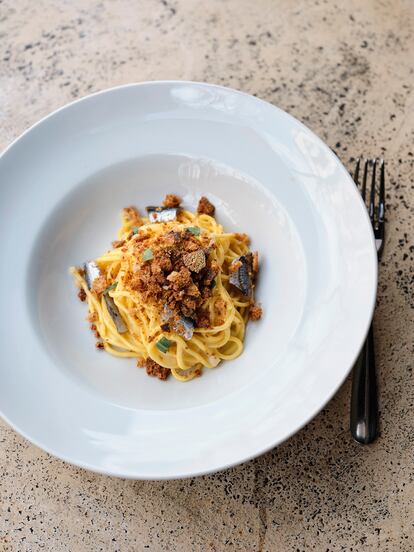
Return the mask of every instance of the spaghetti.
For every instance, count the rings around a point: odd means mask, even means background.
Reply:
[[[97,346],[116,356],[137,358],[139,366],[145,366],[148,374],[164,379],[171,373],[178,380],[187,381],[202,374],[202,369],[216,367],[220,361],[233,359],[241,355],[247,320],[261,318],[261,309],[253,300],[255,280],[258,269],[257,254],[249,252],[249,239],[246,234],[226,233],[214,217],[214,206],[205,198],[201,198],[196,215],[179,207],[180,199],[173,195],[167,195],[162,207],[147,207],[148,217],[141,217],[133,206],[123,210],[121,227],[112,249],[94,261],[70,269],[79,289],[79,297],[87,302],[91,327],[98,339]]]

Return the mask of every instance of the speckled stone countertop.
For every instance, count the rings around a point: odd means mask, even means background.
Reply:
[[[353,443],[348,431],[350,384],[349,378],[331,402],[308,426],[276,449],[251,462],[215,475],[174,482],[131,482],[88,473],[48,456],[0,422],[0,552],[49,550],[59,551],[258,551],[297,552],[308,551],[412,551],[414,547],[414,282],[414,168],[414,4],[412,0],[340,1],[244,0],[116,0],[95,2],[90,0],[0,0],[0,149],[38,119],[67,102],[97,90],[129,82],[159,79],[187,79],[223,84],[255,94],[283,108],[307,124],[333,148],[349,168],[359,154],[386,156],[389,185],[386,247],[381,267],[375,326],[381,396],[382,433],[376,444],[363,448]]]

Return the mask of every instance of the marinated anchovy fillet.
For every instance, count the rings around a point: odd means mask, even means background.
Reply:
[[[175,207],[151,206],[147,206],[146,208],[148,215],[150,223],[163,222],[168,222],[177,219],[177,208]]]
[[[166,304],[160,318],[164,321],[169,322],[173,329],[176,333],[182,336],[187,340],[190,340],[192,337],[194,332],[195,324],[194,320],[189,317],[182,316],[178,318],[170,308]]]
[[[96,262],[92,261],[87,261],[89,262],[84,263],[83,268],[85,276],[85,280],[90,291],[92,289],[93,281],[97,278],[101,276],[101,272]]]
[[[104,294],[104,299],[109,313],[116,327],[117,331],[121,334],[126,332],[127,328],[114,301],[112,297],[111,298],[108,294]]]
[[[124,333],[128,330],[113,299],[106,293],[104,293],[104,299],[106,303],[108,311],[119,333]],[[87,261],[83,266],[85,276],[85,280],[89,289],[91,290],[93,285],[94,280],[101,277],[102,275],[101,271],[96,262],[92,261]]]
[[[176,333],[183,336],[186,340],[190,340],[193,336],[194,328],[195,325],[193,320],[188,317],[182,317],[174,323],[173,327]]]
[[[231,263],[230,269],[229,282],[241,291],[243,295],[250,296],[253,288],[253,257],[252,252],[237,258]]]

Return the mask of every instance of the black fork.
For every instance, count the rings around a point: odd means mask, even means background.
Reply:
[[[373,326],[371,322],[367,338],[353,370],[350,427],[353,438],[361,444],[368,444],[374,441],[378,435],[379,424],[378,413],[377,379],[375,361]],[[368,211],[374,234],[378,260],[381,256],[384,244],[385,188],[385,174],[384,161],[376,159],[364,161],[362,183],[359,182],[361,162],[358,158],[354,174],[354,181],[359,188],[364,202],[366,201],[368,174],[371,169],[371,185],[369,195]],[[377,168],[379,168],[379,180],[378,207],[376,207],[376,200]]]

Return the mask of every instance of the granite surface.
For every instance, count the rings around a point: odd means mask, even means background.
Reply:
[[[349,378],[326,408],[304,429],[276,449],[251,462],[215,475],[174,482],[133,482],[91,474],[48,456],[0,422],[0,551],[186,551],[252,550],[285,552],[386,551],[408,552],[414,549],[414,380],[413,368],[414,293],[414,169],[414,1],[406,0],[297,1],[287,0],[168,0],[112,1],[70,0],[0,0],[0,148],[4,147],[29,125],[67,102],[100,89],[129,82],[159,79],[190,79],[228,85],[262,97],[301,119],[326,141],[350,168],[358,155],[385,155],[389,182],[386,247],[381,267],[375,326],[381,397],[381,437],[374,445],[363,448],[353,442],[348,431],[350,384]]]

